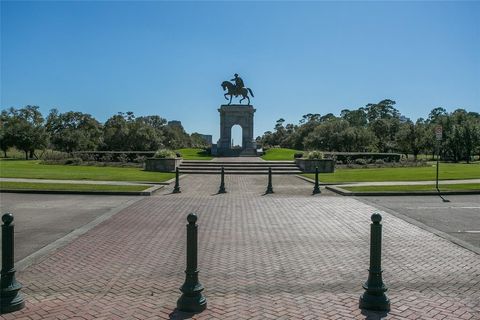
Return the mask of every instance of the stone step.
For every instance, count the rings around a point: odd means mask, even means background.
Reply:
[[[213,161],[191,160],[185,160],[180,164],[197,165],[233,165],[231,166],[238,165],[259,165],[263,166],[284,165],[296,165],[296,163],[292,161],[269,161],[243,162],[239,162],[217,161]]]
[[[179,171],[191,170],[202,171],[217,170],[221,170],[221,166],[182,166],[183,165],[179,166]],[[241,166],[229,167],[225,166],[224,168],[225,170],[234,171],[241,171],[245,170],[258,171],[258,170],[263,171],[268,171],[268,167],[253,167]],[[293,166],[289,167],[271,167],[273,171],[278,171],[299,170],[297,166]]]
[[[271,168],[273,174],[297,174],[302,173],[294,161],[241,161],[237,162],[227,161],[221,161],[183,160],[179,167],[179,171],[182,173],[197,174],[219,174],[221,171],[221,167],[224,167],[225,173],[228,174],[268,174],[268,169]]]
[[[210,168],[214,167],[215,168],[219,167],[240,168],[266,168],[270,167],[275,168],[285,167],[290,168],[296,168],[298,167],[294,164],[270,164],[266,165],[252,164],[186,164],[182,163],[179,167],[192,168],[201,167]]]
[[[256,170],[242,170],[236,171],[224,170],[224,171],[226,175],[233,174],[257,175],[261,174],[266,175],[268,174],[268,170],[262,170],[264,171]],[[218,175],[220,174],[220,170],[182,170],[180,168],[180,173],[183,174],[214,174]],[[303,171],[297,170],[280,171],[272,170],[272,175],[287,174],[301,174],[302,172]]]

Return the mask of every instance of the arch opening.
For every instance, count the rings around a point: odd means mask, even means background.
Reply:
[[[242,149],[244,148],[243,143],[243,129],[240,125],[236,124],[231,127],[231,138],[230,147],[233,149]]]

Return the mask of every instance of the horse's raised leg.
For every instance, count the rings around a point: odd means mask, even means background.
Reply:
[[[231,104],[233,95],[230,95],[230,100],[228,104],[230,105]]]
[[[225,93],[224,96],[226,100],[228,100],[227,96],[228,94],[229,93]]]
[[[240,102],[240,105],[245,98],[245,97],[244,95],[242,99],[240,99],[239,104]]]

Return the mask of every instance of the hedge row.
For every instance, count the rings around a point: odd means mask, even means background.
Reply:
[[[365,163],[370,162],[374,162],[377,160],[381,160],[387,162],[397,162],[401,160],[402,155],[397,153],[384,153],[350,152],[324,152],[324,158],[329,159],[334,159],[338,162],[347,163],[354,162],[359,159],[365,160]],[[293,158],[301,158],[307,153],[295,153]]]
[[[143,159],[153,157],[156,151],[80,151],[78,152],[72,152],[73,157],[82,159],[84,161],[114,162],[141,162]]]
[[[400,161],[402,155],[398,153],[378,153],[356,152],[324,152],[325,158],[333,158],[344,163],[351,161],[355,161],[357,159],[363,159],[368,160],[366,159],[377,160],[382,160],[386,162],[396,162]]]

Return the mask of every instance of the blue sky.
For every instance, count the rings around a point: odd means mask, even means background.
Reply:
[[[187,131],[214,134],[214,141],[219,137],[219,105],[225,102],[220,83],[239,73],[255,95],[251,103],[256,107],[255,136],[271,129],[278,118],[295,123],[306,113],[337,114],[344,108],[355,108],[387,98],[395,100],[401,113],[413,119],[426,116],[433,107],[441,106],[451,111],[459,107],[480,113],[480,2],[154,2],[40,2],[13,2],[1,1],[1,109],[32,104],[39,105],[45,116],[54,106],[61,111],[75,110],[90,113],[102,122],[118,111],[133,111],[138,115],[157,114],[170,120],[181,120]]]

